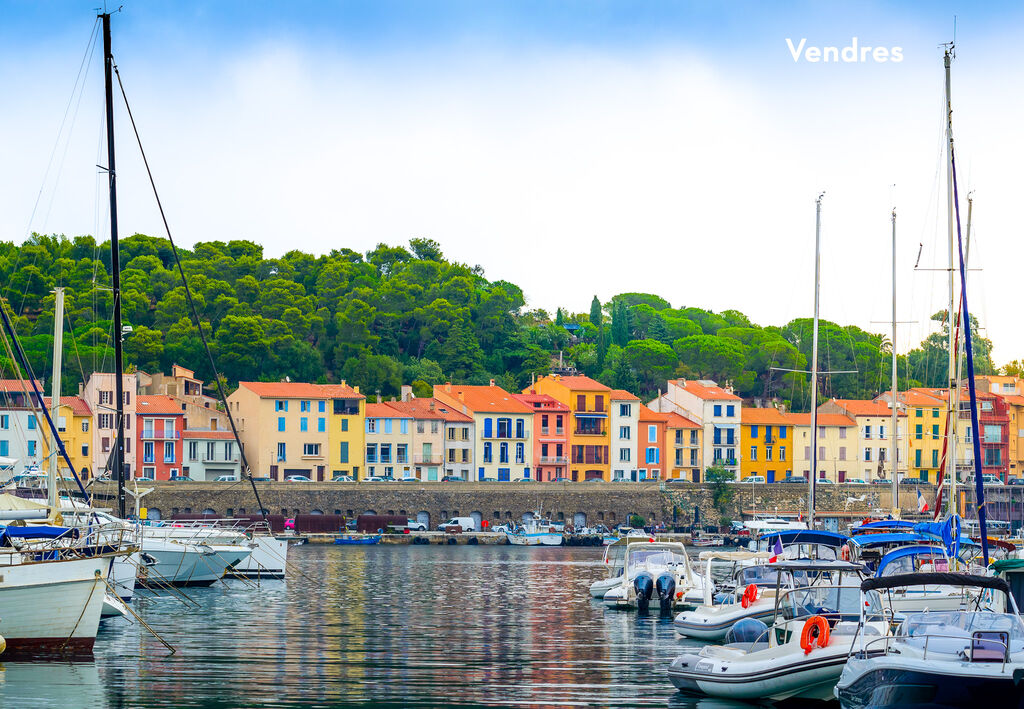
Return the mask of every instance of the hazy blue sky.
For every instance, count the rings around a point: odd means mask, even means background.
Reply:
[[[953,71],[955,130],[963,185],[976,191],[973,308],[989,329],[998,362],[1024,356],[1014,285],[1020,277],[1019,177],[1023,154],[1022,9],[1007,3],[976,9],[974,3],[558,2],[126,2],[114,19],[114,50],[178,240],[251,238],[275,256],[297,246],[317,253],[344,246],[360,250],[424,235],[438,240],[450,256],[522,285],[532,307],[587,309],[594,292],[604,298],[625,290],[657,291],[677,305],[740,309],[764,325],[811,313],[814,197],[824,189],[822,316],[881,330],[890,310],[889,211],[899,211],[900,319],[922,321],[900,331],[900,350],[918,342],[947,297],[941,271],[912,271],[921,244],[921,267],[945,266],[941,43],[950,39],[956,14],[958,54]],[[100,51],[92,54],[83,94],[71,102],[69,130],[57,136],[92,30],[97,2],[0,2],[0,132],[0,239],[21,241],[32,231],[105,234],[105,204],[95,165],[103,162]],[[123,112],[118,115],[120,204],[122,232],[161,233]],[[795,63],[786,43],[845,47],[855,36],[860,46],[902,47],[902,63]]]

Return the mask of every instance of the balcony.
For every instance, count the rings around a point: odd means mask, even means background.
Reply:
[[[154,430],[148,430],[144,429],[141,436],[143,440],[176,440],[181,438],[181,431],[165,432],[158,432]]]
[[[418,455],[414,456],[414,463],[418,465],[441,465],[444,461],[443,455],[439,454],[432,454],[430,455]]]
[[[484,440],[488,440],[492,439],[497,440],[525,440],[529,438],[529,431],[524,431],[521,435],[517,435],[511,432],[504,436],[501,432],[496,432],[491,435],[483,434],[482,437]]]
[[[563,465],[568,463],[568,456],[541,456],[539,459],[539,464],[544,465]]]

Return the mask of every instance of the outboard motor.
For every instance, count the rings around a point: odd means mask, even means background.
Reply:
[[[640,612],[645,613],[649,610],[649,604],[654,592],[654,581],[650,574],[643,573],[636,576],[634,580],[634,589],[636,594],[638,609]]]
[[[674,577],[667,573],[659,576],[655,584],[660,600],[660,610],[662,615],[667,615],[671,613],[672,609],[676,586]]]

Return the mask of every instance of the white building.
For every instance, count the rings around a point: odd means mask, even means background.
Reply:
[[[14,475],[23,473],[28,467],[37,466],[46,471],[42,462],[45,419],[41,417],[37,420],[29,405],[30,400],[35,398],[29,382],[25,381],[0,379],[0,481],[7,481]]]
[[[703,429],[703,443],[702,458],[706,466],[721,466],[739,476],[739,458],[741,410],[742,399],[734,394],[731,388],[721,388],[712,380],[691,380],[679,379],[668,381],[667,391],[648,405],[654,411],[665,413],[675,412],[701,425]]]
[[[116,437],[115,408],[114,395],[116,381],[114,373],[105,373],[93,372],[85,384],[80,386],[79,396],[85,400],[94,414],[92,457],[92,470],[94,476],[100,474],[105,468],[113,450]],[[136,403],[138,388],[137,374],[122,374],[122,382],[124,394],[124,470],[126,479],[131,477],[134,455],[132,447],[133,433],[132,423],[136,417]]]
[[[221,476],[230,475],[241,480],[240,452],[234,436],[230,430],[218,430],[186,429],[183,433],[183,452],[182,473],[196,481],[213,480]]]
[[[638,480],[637,466],[639,459],[638,449],[639,427],[639,418],[641,402],[638,397],[624,390],[612,390],[609,396],[610,408],[610,458],[613,481]]]

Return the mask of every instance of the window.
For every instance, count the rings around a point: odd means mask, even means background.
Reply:
[[[323,417],[318,417],[317,422],[317,432],[326,432],[326,419]]]
[[[937,424],[932,426],[932,436],[933,440],[935,440],[939,439],[939,427]]]
[[[437,434],[439,430],[439,422],[436,420],[432,420],[431,423],[431,434]]]
[[[582,411],[586,411],[586,396],[581,394],[582,395],[577,395],[577,410]]]
[[[773,446],[766,446],[765,453],[765,461],[773,461]]]
[[[735,416],[735,409],[734,405],[727,405],[726,408],[726,416],[731,417]]]
[[[915,427],[915,439],[920,440],[923,438],[923,425],[917,424]]]
[[[366,463],[377,463],[377,444],[368,444],[366,447]]]
[[[377,419],[373,418],[366,418],[366,433],[377,433]]]
[[[937,408],[933,408],[932,411],[932,417],[934,418],[938,418],[939,416],[939,409]]]
[[[842,439],[846,439],[847,437],[847,428],[842,426],[839,430],[839,438]]]
[[[516,444],[516,458],[515,462],[518,464],[523,464],[525,461],[525,452],[524,445],[521,441]]]
[[[35,415],[29,415],[27,421],[27,426],[28,430],[36,430],[36,419]]]
[[[619,462],[630,462],[631,456],[631,452],[629,448],[619,448]]]
[[[112,405],[113,396],[113,392],[108,390],[104,391],[102,389],[99,393],[99,401],[100,405]]]
[[[821,439],[825,439],[826,435],[826,428],[822,427],[818,428],[818,438]]]
[[[206,446],[206,460],[211,461],[215,459],[215,442],[208,442]]]
[[[311,408],[311,402],[307,400],[301,400],[300,403],[300,412],[309,412]]]
[[[1001,426],[997,425],[984,425],[983,441],[986,443],[1002,443],[1002,435]]]
[[[382,419],[383,427],[383,434],[392,434],[393,421],[390,417]]]
[[[660,463],[660,449],[656,447],[648,447],[646,450],[646,457],[645,459],[647,464],[656,464]]]
[[[396,444],[396,463],[405,464],[409,462],[408,457],[408,444]],[[430,458],[429,454],[424,450],[424,458]]]
[[[484,426],[483,437],[488,438],[492,437],[493,429],[493,420],[490,418],[484,418]]]
[[[9,440],[0,440],[0,456],[9,456]]]
[[[387,464],[392,462],[391,453],[391,444],[381,444],[379,448],[379,454],[380,462]]]
[[[734,445],[735,441],[735,435],[734,437],[735,431],[731,428],[726,430],[726,445]]]
[[[886,437],[886,429],[884,425],[879,425],[878,430],[878,438],[884,440]]]
[[[34,440],[28,440],[27,443],[27,454],[30,456],[35,456],[36,452],[37,442]]]
[[[784,426],[780,426],[779,429],[779,438],[782,439],[786,439],[787,437],[787,428]]]
[[[325,413],[326,411],[326,401],[322,400],[321,400],[319,401],[318,402],[318,413]]]
[[[511,438],[511,418],[497,418],[497,438]]]
[[[879,448],[878,453],[878,462],[885,462],[887,458],[887,450],[883,448]]]
[[[483,446],[483,463],[492,463],[492,444],[489,442],[485,442]]]
[[[225,442],[224,447],[224,461],[231,461],[233,458],[233,442]]]
[[[750,446],[750,455],[749,459],[752,463],[757,461],[757,446]]]
[[[719,404],[717,404],[713,406],[713,415],[716,417],[720,417],[722,414],[722,406]]]
[[[714,461],[718,461],[722,460],[723,456],[723,448],[715,448],[713,453]]]
[[[631,440],[631,426],[620,426],[619,437],[623,440]]]
[[[695,466],[697,465],[697,452],[695,449],[690,451],[690,465]]]
[[[521,418],[516,419],[515,433],[515,437],[520,439],[525,438],[525,420]]]
[[[619,415],[623,417],[631,417],[631,404],[619,404]]]
[[[98,416],[98,425],[100,429],[113,429],[113,414],[107,413],[99,413]]]
[[[66,417],[62,416],[58,416],[57,421],[57,427],[59,432],[63,432],[66,431]]]
[[[349,423],[348,419],[344,418],[341,421],[341,431],[346,433],[349,429]]]
[[[786,461],[786,449],[784,446],[780,446],[779,451],[779,461]]]
[[[340,443],[339,458],[339,462],[342,464],[347,464],[349,461],[349,444],[346,440]]]
[[[819,462],[826,459],[826,448],[823,446],[819,446],[818,451],[818,460]]]
[[[867,439],[871,439],[872,437],[872,428],[869,424],[868,426],[864,426],[864,438]]]
[[[0,429],[7,430],[9,429],[9,415],[0,415]]]
[[[922,454],[922,449],[917,449],[913,452],[915,453],[914,462],[915,467],[921,468]],[[937,454],[937,450],[932,452]]]
[[[868,447],[869,448],[864,448],[864,461],[869,462],[872,460],[872,449]]]
[[[194,461],[198,460],[198,442],[194,441],[190,441],[188,445],[188,452],[189,460]]]
[[[288,404],[287,400],[275,400],[275,412],[287,412],[288,408]]]
[[[82,444],[81,451],[83,452],[81,453],[83,457],[87,457],[89,454],[89,448],[88,444]]]
[[[923,409],[921,408],[916,408],[915,411],[915,418],[919,418],[923,417]]]
[[[751,425],[750,428],[750,437],[753,438],[757,438],[759,434],[759,429],[757,425]]]
[[[595,395],[595,412],[604,412],[604,402],[603,395]]]
[[[931,467],[938,467],[939,463],[938,461],[939,451],[937,450],[932,450],[931,453],[932,460]]]
[[[509,454],[508,443],[502,441],[499,445],[499,463],[505,464],[509,462]]]
[[[409,433],[409,419],[399,419],[399,429],[401,434],[405,435]]]
[[[648,442],[657,442],[657,425],[648,425]]]
[[[690,432],[690,445],[694,446],[698,445],[698,433],[695,429]]]
[[[278,431],[283,433],[286,429],[285,421],[285,417],[278,417]]]
[[[283,442],[279,442],[277,445],[277,461],[282,462],[286,460],[286,444]],[[368,454],[368,461],[372,460]]]
[[[175,463],[175,456],[174,443],[171,441],[165,441],[164,446],[164,450],[163,459],[165,463]]]
[[[308,432],[308,417],[300,417],[300,432]]]
[[[316,457],[320,455],[320,443],[305,443],[303,446],[303,456],[308,457]]]
[[[425,421],[419,420],[415,423],[417,424],[416,428],[419,435],[425,433]]]

